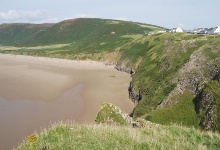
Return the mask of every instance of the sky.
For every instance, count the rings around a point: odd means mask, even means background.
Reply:
[[[220,0],[0,0],[0,24],[5,23],[54,23],[59,22],[66,19],[79,18],[94,18],[113,19],[131,21],[144,23],[156,25],[168,28],[180,27],[184,29],[192,29],[202,27],[211,27],[220,26]]]

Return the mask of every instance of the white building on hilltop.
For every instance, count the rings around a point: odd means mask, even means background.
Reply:
[[[214,30],[214,34],[220,34],[220,26],[219,26]]]
[[[179,26],[177,29],[176,27],[176,32],[183,32],[183,31]]]
[[[169,31],[172,32],[174,33],[177,32],[183,32],[183,31],[179,26],[178,28],[174,28]]]

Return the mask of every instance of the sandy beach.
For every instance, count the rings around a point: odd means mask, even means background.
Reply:
[[[91,61],[76,61],[60,59],[28,56],[0,54],[0,137],[0,149],[10,149],[27,136],[35,131],[39,131],[55,122],[70,120],[79,123],[93,123],[100,106],[104,102],[109,102],[118,106],[127,113],[131,113],[134,106],[132,102],[128,98],[128,87],[131,80],[130,75],[119,71],[115,70],[113,66],[107,66],[102,63]]]

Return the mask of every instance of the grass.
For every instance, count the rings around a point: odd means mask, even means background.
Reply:
[[[93,125],[78,125],[70,123],[60,123],[54,125],[50,128],[38,134],[35,133],[37,138],[35,140],[35,136],[31,136],[32,138],[31,142],[27,140],[20,144],[17,149],[19,150],[30,149],[95,149],[99,149],[108,150],[112,149],[123,150],[149,150],[147,149],[176,150],[195,149],[202,150],[200,149],[207,150],[205,149],[214,150],[220,148],[220,135],[216,133],[208,132],[202,132],[196,129],[192,128],[188,128],[176,125],[168,126],[160,126],[156,128],[133,128],[126,126],[121,127],[119,126]]]
[[[35,50],[46,50],[51,49],[51,50],[63,48],[66,46],[70,45],[68,44],[56,44],[52,45],[39,46],[29,47],[21,47],[7,46],[1,46],[0,44],[0,50],[5,51],[10,50],[14,51],[15,50],[30,50],[28,51]]]
[[[156,123],[169,125],[172,123],[181,124],[185,126],[194,127],[199,128],[199,119],[198,119],[194,104],[194,96],[189,93],[183,93],[185,94],[180,94],[174,97],[173,98],[173,99],[177,99],[179,102],[174,104],[174,105],[163,108],[158,108],[150,113],[150,116],[147,117],[153,119],[149,119],[153,122],[157,122]],[[180,99],[181,101],[178,100]]]

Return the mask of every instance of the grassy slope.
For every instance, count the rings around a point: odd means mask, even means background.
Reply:
[[[156,128],[136,128],[115,126],[95,125],[86,125],[64,124],[53,125],[50,129],[44,131],[39,134],[34,134],[28,137],[27,141],[19,145],[18,149],[22,150],[25,149],[101,149],[105,150],[112,149],[138,149],[142,150],[146,149],[159,149],[163,150],[165,149],[169,150],[174,149],[205,149],[214,150],[220,148],[220,138],[219,134],[215,133],[206,132],[202,132],[193,128],[187,128],[174,125],[170,126],[160,126]]]
[[[38,24],[40,25],[34,24],[25,24],[19,23],[21,24],[16,23],[18,24],[4,24],[0,25],[0,45],[11,45],[9,46],[16,45],[20,45],[20,42],[26,39],[28,39],[35,34],[36,34],[41,31],[44,30],[53,25],[54,24]]]
[[[174,79],[178,77],[178,72],[184,65],[189,59],[193,52],[208,44],[208,48],[203,48],[204,56],[207,57],[209,61],[220,57],[220,53],[218,49],[217,53],[216,51],[219,47],[220,36],[191,35],[183,34],[163,34],[161,35],[155,35],[148,38],[145,50],[146,51],[141,53],[144,55],[144,59],[137,70],[136,69],[136,74],[133,79],[133,84],[140,88],[143,98],[140,102],[136,107],[134,111],[134,116],[142,116],[152,120],[158,123],[166,123],[174,122],[198,126],[198,121],[196,118],[196,114],[195,109],[193,103],[194,96],[184,90],[184,94],[180,94],[176,98],[180,102],[172,107],[164,108],[160,108],[159,110],[153,111],[169,94],[176,86]],[[186,43],[183,44],[183,41],[191,41]],[[201,40],[206,36],[207,40]],[[183,119],[182,116],[187,116],[187,118]],[[193,124],[188,122],[193,121]],[[193,70],[191,73],[194,74]],[[189,43],[192,41],[194,43]]]
[[[143,101],[139,105],[136,110],[138,116],[145,114],[151,111],[173,90],[176,85],[172,83],[172,79],[176,76],[176,72],[188,61],[190,55],[201,46],[195,45],[192,49],[190,44],[187,52],[182,52],[182,46],[181,41],[187,38],[192,39],[198,37],[193,35],[179,34],[164,34],[162,35],[156,35],[149,37],[148,42],[148,46],[145,51],[145,58],[137,71],[133,81],[135,85],[139,86],[144,96]],[[146,106],[145,110],[138,111],[139,106],[143,108],[142,106]]]
[[[177,95],[176,98],[181,99],[179,103],[173,105],[165,108],[159,108],[151,112],[151,118],[149,118],[152,122],[156,122],[162,124],[166,124],[168,125],[174,123],[174,122],[180,124],[187,126],[193,126],[198,128],[199,126],[199,118],[198,118],[196,113],[194,104],[193,102],[194,96],[188,93],[184,93],[183,95]]]
[[[0,46],[0,52],[3,53],[22,54],[38,56],[57,57],[71,59],[90,59],[102,61],[106,61],[112,63],[118,63],[127,67],[133,67],[135,70],[135,74],[133,78],[132,84],[139,88],[143,97],[134,110],[134,117],[142,117],[159,123],[168,124],[171,122],[180,123],[191,126],[198,127],[198,118],[192,102],[195,96],[186,91],[183,95],[178,95],[174,98],[180,102],[167,108],[156,109],[158,105],[162,102],[177,85],[177,83],[173,81],[178,75],[178,71],[189,61],[190,57],[194,52],[203,47],[203,55],[210,61],[214,59],[219,58],[220,54],[219,47],[220,36],[216,35],[191,35],[182,33],[170,34],[172,33],[158,34],[147,36],[147,32],[160,29],[159,27],[146,25],[130,22],[96,19],[77,19],[75,20],[69,20],[61,22],[25,38],[20,38],[19,45],[14,44],[13,41],[15,39],[14,35],[10,44],[4,38],[0,38],[0,45],[17,46],[15,47]],[[19,32],[21,37],[26,34]],[[177,109],[179,113],[172,112]],[[0,31],[2,30],[3,26],[0,26]],[[181,116],[187,116],[186,118],[182,118]],[[115,34],[111,34],[111,32],[115,32]],[[217,101],[219,101],[219,97],[217,97]]]

